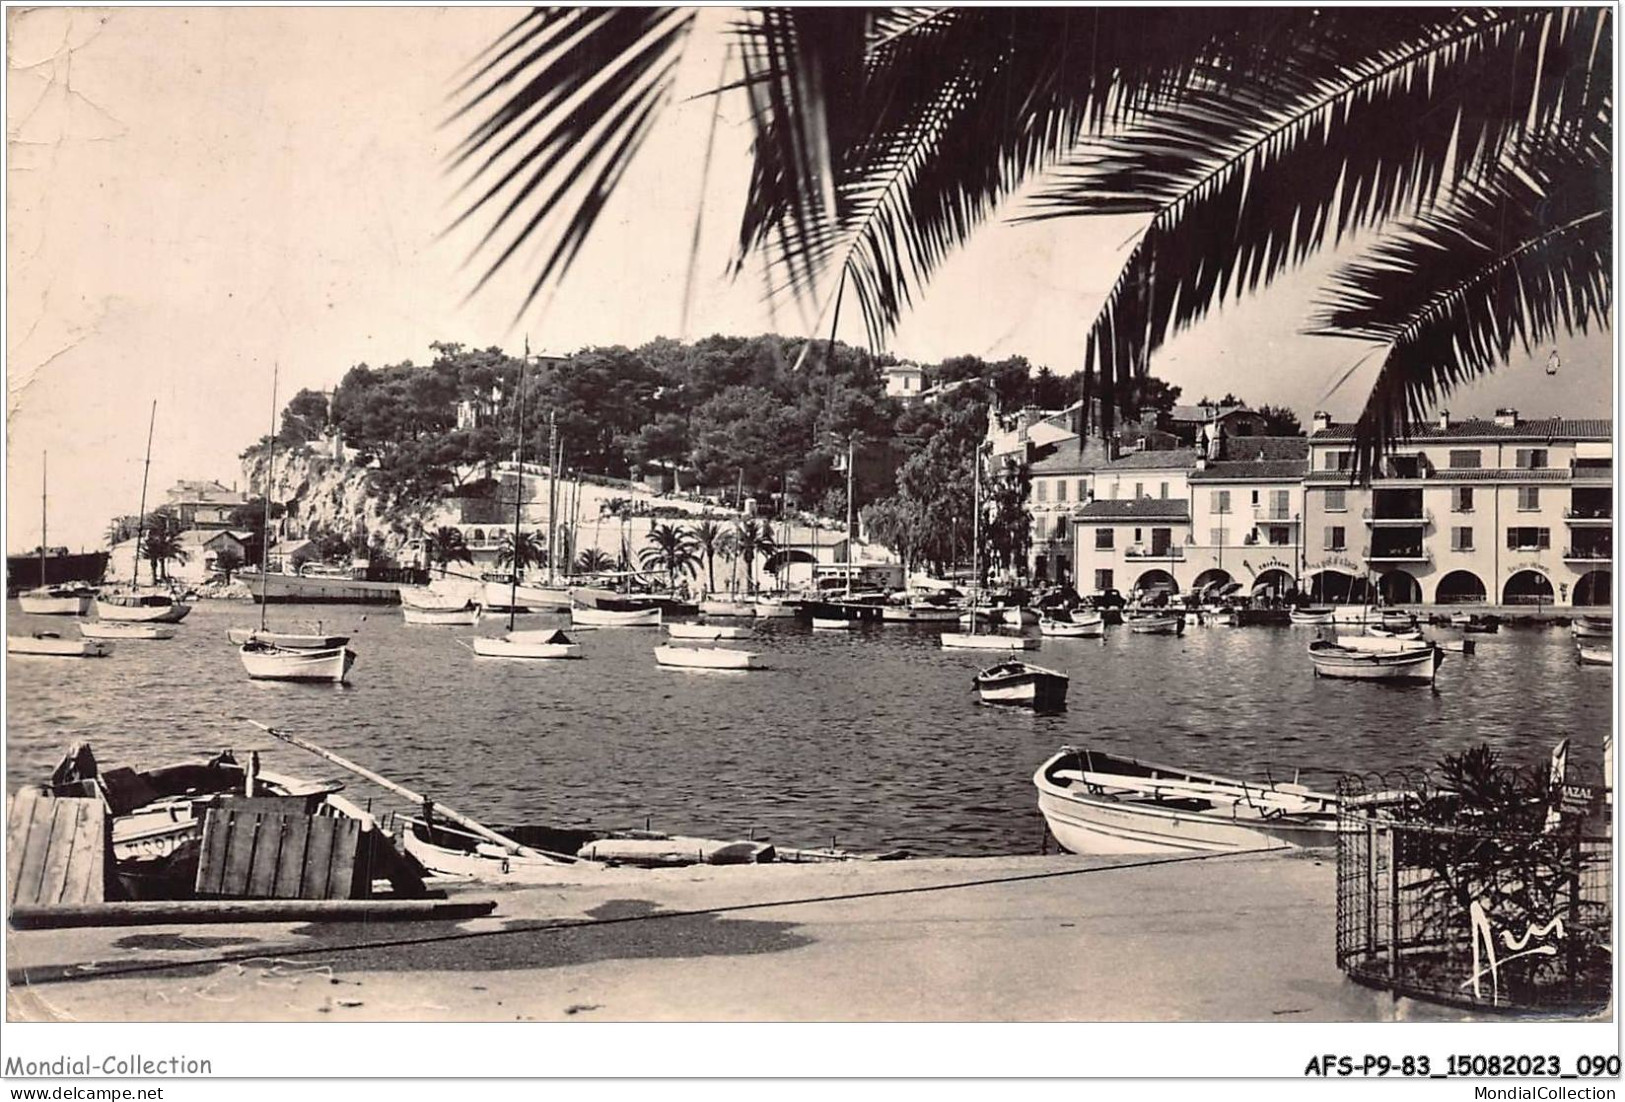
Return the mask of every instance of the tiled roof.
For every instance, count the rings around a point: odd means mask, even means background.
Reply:
[[[1033,475],[1079,474],[1094,471],[1106,464],[1106,450],[1100,440],[1072,438],[1057,443],[1052,453],[1032,463],[1030,470]]]
[[[1158,469],[1193,469],[1198,455],[1193,448],[1176,448],[1174,449],[1133,452],[1120,456],[1117,460],[1103,464],[1096,469],[1104,471]]]
[[[1450,423],[1448,428],[1441,429],[1435,421],[1412,426],[1404,443],[1455,440],[1526,440],[1535,441],[1560,440],[1609,440],[1612,436],[1612,421],[1608,419],[1582,418],[1551,418],[1522,421],[1513,426],[1501,426],[1492,421],[1473,419]],[[1353,440],[1354,428],[1353,423],[1331,427],[1314,433],[1312,439],[1317,443]]]
[[[1189,478],[1190,483],[1247,480],[1272,481],[1297,481],[1303,478],[1308,469],[1307,458],[1294,460],[1282,460],[1222,461],[1192,472]]]
[[[1206,422],[1217,417],[1222,418],[1238,411],[1254,412],[1241,405],[1226,406],[1174,405],[1169,412],[1170,420],[1178,422]]]
[[[1138,498],[1121,500],[1098,500],[1091,502],[1075,512],[1074,516],[1077,521],[1128,519],[1144,520],[1159,519],[1185,522],[1189,520],[1188,503],[1183,499]]]
[[[1570,482],[1572,476],[1567,468],[1508,469],[1462,469],[1442,468],[1434,470],[1424,478],[1398,479],[1380,477],[1373,479],[1375,483],[1394,481],[1426,481],[1479,483],[1486,482]],[[1304,477],[1307,483],[1318,485],[1352,485],[1349,471],[1312,470]],[[1594,482],[1610,481],[1607,479],[1590,479]]]

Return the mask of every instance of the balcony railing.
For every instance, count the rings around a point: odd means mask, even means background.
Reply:
[[[1432,563],[1432,552],[1422,547],[1410,547],[1408,548],[1376,548],[1368,549],[1363,557],[1369,563],[1398,562]]]
[[[1279,509],[1268,505],[1261,504],[1252,506],[1252,514],[1255,520],[1281,524],[1290,524],[1297,523],[1299,518],[1290,511]]]
[[[1588,548],[1566,548],[1562,557],[1568,561],[1609,561],[1613,558],[1611,548],[1592,547]]]
[[[1611,466],[1601,467],[1584,467],[1571,464],[1570,471],[1572,479],[1583,481],[1612,481],[1613,473]]]
[[[1570,508],[1565,510],[1564,516],[1569,523],[1581,525],[1596,524],[1611,524],[1612,519],[1611,508],[1603,508],[1581,509]]]
[[[1433,520],[1433,512],[1420,506],[1412,507],[1402,507],[1413,511],[1407,512],[1385,512],[1378,514],[1369,506],[1362,511],[1362,515],[1367,524],[1380,525],[1411,526],[1431,524]]]
[[[1125,551],[1125,558],[1135,560],[1183,560],[1185,555],[1183,546],[1170,545],[1169,547],[1160,549],[1150,548],[1131,548]]]

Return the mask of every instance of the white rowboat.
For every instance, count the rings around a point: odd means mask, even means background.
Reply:
[[[759,599],[754,606],[753,613],[756,618],[794,618],[799,611],[795,605],[782,601],[771,599]]]
[[[576,607],[571,609],[571,621],[574,626],[597,627],[659,627],[662,622],[662,610],[658,608],[627,610]]]
[[[403,619],[406,624],[417,625],[460,626],[473,626],[479,623],[482,611],[478,605],[468,604],[455,609],[425,609],[406,605],[402,606]]]
[[[470,645],[475,655],[481,657],[538,660],[559,660],[578,659],[582,657],[580,645],[572,640],[561,630],[542,630],[512,631],[503,637],[491,638],[475,638]]]
[[[811,625],[814,630],[841,631],[846,630],[853,630],[857,625],[859,621],[843,618],[833,619],[814,617]]]
[[[94,591],[87,587],[71,586],[52,586],[24,592],[18,598],[20,609],[25,613],[36,615],[52,615],[83,616],[89,612],[95,596]]]
[[[1289,613],[1289,622],[1295,625],[1315,625],[1332,623],[1334,618],[1333,610],[1328,608],[1306,608],[1302,609],[1292,609]]]
[[[1003,635],[991,633],[943,633],[940,637],[940,645],[946,649],[1015,650],[1033,650],[1038,648],[1039,640],[1033,637],[1018,635]]]
[[[983,703],[1009,704],[1042,709],[1056,709],[1064,707],[1070,679],[1060,672],[1015,660],[1008,660],[978,672],[973,682]]]
[[[1164,855],[1263,849],[1327,847],[1337,844],[1337,798],[1294,784],[1248,782],[1139,762],[1066,746],[1034,773],[1038,802],[1053,837],[1069,852],[1092,855],[1147,854]]]
[[[684,647],[665,645],[655,648],[654,653],[657,663],[662,666],[696,669],[723,670],[745,670],[766,668],[760,661],[759,655],[753,652],[721,647],[714,648]]]
[[[740,600],[718,599],[707,599],[699,602],[698,609],[701,614],[707,616],[752,617],[756,614],[755,602]]]
[[[1184,625],[1183,618],[1177,615],[1142,615],[1125,618],[1125,624],[1132,633],[1144,634],[1177,635],[1182,634]]]
[[[8,655],[23,656],[85,658],[110,656],[112,649],[111,643],[88,639],[68,639],[54,633],[42,632],[27,636],[8,635],[6,642]]]
[[[1580,645],[1578,649],[1578,658],[1581,664],[1610,666],[1614,663],[1611,648]]]
[[[345,646],[349,641],[349,636],[306,633],[280,632],[267,630],[235,628],[227,631],[229,642],[239,646],[253,642],[289,649],[322,650]]]
[[[169,640],[175,637],[176,629],[173,625],[133,622],[108,622],[89,620],[80,622],[79,629],[82,636],[87,639],[116,641],[121,640]]]
[[[1085,619],[1058,620],[1047,618],[1041,619],[1038,626],[1042,635],[1056,637],[1084,637],[1097,638],[1105,634],[1104,618],[1097,613]]]

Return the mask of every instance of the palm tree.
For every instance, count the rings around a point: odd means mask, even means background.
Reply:
[[[579,574],[593,574],[600,573],[610,570],[614,565],[614,560],[605,553],[596,547],[590,547],[581,551],[576,560],[576,569]]]
[[[758,8],[739,15],[734,36],[743,69],[723,83],[748,98],[756,137],[734,271],[753,253],[766,256],[771,278],[827,315],[852,290],[874,347],[882,344],[946,257],[1025,188],[1032,218],[1135,214],[1148,218],[1086,338],[1085,397],[1098,396],[1105,430],[1162,343],[1229,299],[1255,291],[1356,230],[1377,230],[1365,252],[1333,276],[1309,331],[1367,340],[1384,357],[1355,432],[1361,471],[1441,393],[1494,368],[1514,350],[1610,321],[1612,13],[1608,8],[1169,8]],[[671,98],[677,59],[702,18],[694,9],[552,8],[526,14],[491,48],[460,93],[471,128],[452,156],[478,185],[462,218],[487,218],[485,282],[528,242],[544,248],[525,305],[567,272],[620,177]]]
[[[714,519],[707,515],[697,524],[688,530],[698,550],[702,554],[707,572],[708,591],[715,591],[714,566],[715,560],[719,554],[725,554],[727,544],[731,539],[731,533]]]
[[[425,537],[425,550],[430,563],[439,565],[443,577],[450,562],[457,560],[472,565],[472,558],[460,529],[448,526],[441,526]]]
[[[657,524],[652,527],[646,537],[647,546],[638,553],[639,563],[645,570],[660,569],[666,572],[670,587],[675,589],[679,572],[691,576],[696,572],[699,561],[698,546],[690,533],[671,524]]]
[[[512,533],[504,533],[498,555],[498,564],[521,572],[532,565],[545,566],[547,558],[545,543],[534,533],[520,532],[516,542]]]
[[[770,526],[753,518],[747,518],[737,522],[732,533],[732,544],[737,554],[746,564],[747,588],[753,591],[755,587],[754,562],[758,554],[764,559],[770,558],[777,548]]]
[[[157,583],[161,575],[164,579],[168,579],[167,565],[171,561],[185,563],[190,556],[181,546],[180,538],[182,533],[177,523],[164,514],[158,513],[149,518],[149,526],[142,540],[142,556],[150,563],[153,584]]]

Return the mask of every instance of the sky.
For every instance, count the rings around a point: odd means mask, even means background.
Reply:
[[[713,101],[689,98],[717,82],[726,12],[708,9],[677,79],[676,95],[562,287],[519,320],[526,259],[473,295],[480,266],[468,262],[478,226],[450,229],[467,197],[446,159],[466,124],[448,122],[465,67],[521,13],[511,8],[258,8],[8,9],[6,547],[23,551],[39,542],[42,456],[48,456],[51,544],[97,548],[110,517],[137,510],[149,413],[157,402],[147,506],[179,478],[242,483],[239,453],[269,428],[274,369],[281,403],[302,387],[329,388],[355,363],[428,362],[432,340],[560,353],[595,344],[636,345],[656,336],[813,332],[815,321],[794,304],[765,302],[759,267],[731,281],[726,274],[748,173],[749,128],[742,101],[724,100],[709,179],[701,168]],[[1080,367],[1085,334],[1141,222],[1119,218],[1013,225],[1000,218],[951,257],[887,345],[896,355],[927,362],[956,354],[1021,355],[1064,374]],[[1330,395],[1328,389],[1369,347],[1301,334],[1316,287],[1338,258],[1324,257],[1254,299],[1231,305],[1169,343],[1151,367],[1194,399],[1231,391],[1252,402],[1353,416],[1377,358]],[[1513,405],[1528,415],[1601,415],[1612,403],[1611,337],[1559,341],[1563,371],[1545,376],[1546,347],[1448,399],[1457,417]],[[684,328],[683,291],[699,214],[694,301]],[[856,310],[843,314],[840,338],[863,342]]]

